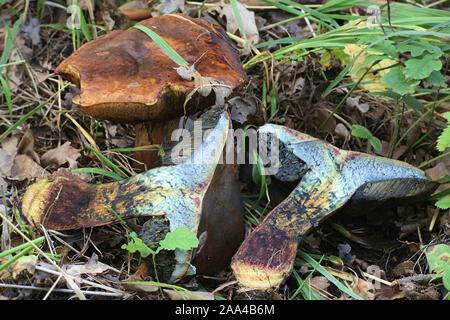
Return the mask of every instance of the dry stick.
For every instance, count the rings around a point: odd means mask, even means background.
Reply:
[[[125,293],[120,290],[110,287],[100,284],[84,279],[81,278],[81,283],[97,288],[114,293],[123,295]],[[61,275],[61,272],[45,268],[45,267],[40,266],[36,266],[35,268],[36,270],[59,276]]]
[[[8,284],[0,283],[0,287],[7,288],[21,289],[34,290],[47,291],[51,289],[51,288],[46,287],[30,286],[22,285]],[[84,290],[79,291],[84,294],[91,295],[103,296],[116,297],[121,297],[122,295],[120,294],[109,292],[94,291]],[[75,293],[75,291],[71,289],[62,289],[58,288],[57,290],[56,288],[52,290],[55,292],[66,293]]]
[[[433,215],[431,222],[430,221],[429,232],[431,232],[433,230],[434,226],[440,211],[440,208],[438,207],[436,207],[434,212]]]
[[[56,287],[56,286],[62,277],[62,274],[60,274],[56,280],[52,285],[45,295],[43,299],[41,300],[47,300],[48,297],[51,293]]]
[[[0,212],[0,217],[6,221],[10,227],[11,227],[29,243],[41,254],[42,254],[44,258],[48,260],[55,268],[61,272],[65,278],[68,286],[72,289],[80,300],[86,300],[86,298],[81,291],[72,278],[63,270],[49,257],[35,244],[20,230],[6,217]]]

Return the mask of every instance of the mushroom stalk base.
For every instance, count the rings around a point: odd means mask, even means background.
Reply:
[[[263,133],[268,133],[278,138],[291,153],[301,160],[302,165],[306,164],[307,168],[298,185],[285,200],[272,210],[243,243],[233,259],[231,267],[239,283],[245,287],[257,289],[266,289],[279,286],[288,276],[292,270],[298,243],[304,235],[323,220],[329,217],[353,198],[358,205],[364,202],[381,203],[399,200],[414,200],[423,198],[430,194],[437,188],[438,184],[428,180],[422,171],[406,163],[356,152],[341,150],[325,142],[293,130],[275,125],[265,125],[258,130]]]

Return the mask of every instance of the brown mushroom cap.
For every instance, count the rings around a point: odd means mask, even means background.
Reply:
[[[172,68],[178,67],[146,34],[139,30],[132,28],[125,31],[114,31],[107,35],[85,44],[57,67],[55,71],[66,79],[78,85],[81,90],[80,94],[72,99],[74,103],[80,105],[82,110],[93,117],[125,123],[135,123],[149,120],[169,118],[180,114],[186,97],[195,87],[194,82],[185,80]],[[202,77],[211,77],[233,88],[238,87],[246,81],[246,74],[242,68],[238,53],[233,47],[231,41],[220,26],[210,24],[202,19],[197,19],[181,14],[169,14],[143,21],[139,23],[156,32],[191,65],[195,62],[195,68]]]

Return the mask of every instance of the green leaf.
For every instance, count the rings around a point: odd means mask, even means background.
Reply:
[[[373,92],[369,93],[369,95],[378,96],[383,96],[388,97],[395,100],[400,100],[402,96],[399,94],[391,90],[385,90],[387,91]]]
[[[353,125],[352,131],[351,134],[356,137],[367,139],[369,139],[374,136],[372,134],[367,128],[366,128],[360,125]]]
[[[433,71],[425,80],[427,83],[437,87],[442,87],[446,88],[447,86],[444,76],[438,71]]]
[[[143,242],[137,235],[134,231],[130,235],[131,240],[129,244],[123,244],[120,248],[125,249],[132,253],[136,252],[136,251],[140,252],[141,258],[145,258],[151,254],[156,254],[156,252],[151,249],[146,245]]]
[[[183,250],[189,250],[198,246],[199,242],[195,234],[187,229],[187,228],[183,226],[178,228],[171,232],[167,233],[165,238],[160,241],[160,247],[157,251],[161,249],[170,250],[180,249]]]
[[[390,88],[400,94],[414,93],[414,87],[421,82],[418,80],[406,80],[403,72],[403,68],[400,66],[398,66],[393,68],[386,74],[381,77],[380,81],[387,84]]]
[[[382,149],[382,145],[380,140],[376,137],[366,128],[362,126],[358,125],[353,125],[351,134],[356,137],[362,138],[364,139],[368,139],[369,143],[373,146],[376,151],[381,152]]]
[[[447,127],[446,127],[438,138],[437,141],[437,149],[442,152],[448,147],[450,147],[450,112],[447,112],[442,115],[448,120],[448,122]]]
[[[402,100],[410,107],[415,110],[425,112],[426,110],[423,104],[418,100],[410,95],[406,95],[402,97]]]
[[[370,50],[380,52],[392,57],[398,58],[397,48],[393,45],[394,42],[390,40],[385,40],[387,41],[380,42],[372,46]],[[370,36],[367,38],[372,39],[367,43],[372,43],[374,39]]]
[[[446,289],[450,291],[450,246],[445,244],[440,244],[434,246],[428,247],[425,253],[429,267],[430,272],[436,273],[436,276],[431,280],[434,280],[442,277],[443,283]]]
[[[443,54],[441,49],[439,47],[431,45],[429,42],[425,41],[411,41],[411,42],[404,44],[398,46],[397,50],[400,52],[410,52],[412,57],[417,57],[421,55],[426,51],[434,55],[440,54],[439,55],[439,56]]]
[[[436,207],[437,207],[443,210],[446,210],[450,208],[450,196],[448,196],[446,197],[441,199],[435,203]]]
[[[373,146],[376,151],[381,152],[382,150],[382,144],[381,142],[377,137],[373,136],[369,138],[369,141],[372,146]]]
[[[181,66],[188,68],[190,67],[188,62],[173,49],[166,41],[155,32],[147,27],[143,25],[136,25],[132,27],[135,28],[143,32],[152,39],[161,50],[173,61],[178,65]]]
[[[434,60],[431,55],[425,55],[420,58],[414,58],[410,59],[405,62],[405,76],[411,79],[423,79],[428,77],[433,71],[437,71],[441,70],[442,66],[442,62],[439,60]]]

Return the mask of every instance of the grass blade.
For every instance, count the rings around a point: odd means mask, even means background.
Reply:
[[[109,177],[118,181],[123,180],[123,177],[113,172],[97,168],[79,168],[77,169],[71,170],[72,173],[86,173],[97,174]]]
[[[4,132],[0,135],[0,142],[2,141],[19,126],[22,124],[33,115],[43,107],[50,101],[66,88],[70,84],[68,83],[67,83],[45,101],[33,109],[15,123]]]
[[[128,178],[128,175],[124,172],[111,161],[107,158],[99,151],[97,150],[93,147],[89,145],[87,145],[88,148],[98,156],[101,161],[105,162],[108,166],[119,174],[126,178]]]
[[[25,249],[32,246],[31,245],[31,244],[27,242],[25,243],[5,251],[1,252],[0,253],[0,258],[2,258],[11,254],[12,254],[17,251]],[[38,238],[31,241],[36,245],[40,245],[46,237],[42,236]]]
[[[339,281],[332,275],[322,266],[319,264],[318,266],[316,261],[308,254],[300,250],[296,251],[301,258],[302,258],[312,266],[317,264],[317,271],[321,273],[324,276],[340,290],[345,293],[354,298],[358,300],[364,300],[363,298],[356,294],[354,292],[344,285]]]
[[[294,299],[303,288],[304,286],[311,277],[314,272],[315,272],[317,268],[320,264],[322,261],[324,257],[324,255],[322,255],[320,259],[314,267],[313,269],[308,275],[301,283],[300,285],[294,293],[289,299],[290,300]]]
[[[154,41],[157,46],[173,61],[178,65],[181,66],[185,66],[183,67],[189,68],[189,63],[172,48],[165,40],[156,33],[147,27],[143,25],[136,25],[132,27],[135,28],[143,32]]]
[[[11,94],[7,83],[5,79],[0,75],[0,81],[3,89],[3,93],[5,96],[9,111],[10,119],[11,122],[13,122],[12,115],[13,117],[13,110],[11,98]]]
[[[7,32],[7,40],[4,47],[3,52],[0,58],[0,74],[2,71],[4,66],[7,62],[11,53],[15,39],[22,21],[23,15],[20,15],[19,19],[14,23],[13,28],[11,33],[11,31],[7,25],[5,25],[5,28]]]
[[[250,46],[250,45],[247,38],[244,26],[241,15],[240,16],[239,10],[237,6],[237,1],[235,0],[230,0],[230,3],[232,7],[233,11],[234,14],[238,22],[240,33],[244,40],[245,41],[246,49],[249,50]]]

